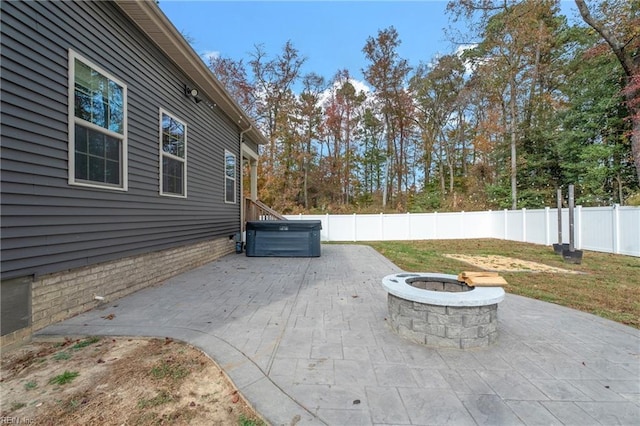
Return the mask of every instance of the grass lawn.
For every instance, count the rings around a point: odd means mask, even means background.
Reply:
[[[581,265],[565,263],[552,247],[509,241],[489,239],[473,240],[388,241],[367,243],[404,270],[412,272],[431,272],[455,274],[465,270],[479,270],[469,264],[442,256],[445,254],[486,255],[500,255],[580,272],[581,274],[534,272],[500,272],[509,284],[504,288],[507,292],[550,302],[587,312],[640,329],[640,258],[629,256],[584,251]]]

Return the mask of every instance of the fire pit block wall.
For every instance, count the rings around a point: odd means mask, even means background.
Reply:
[[[403,337],[421,344],[432,346],[457,348],[464,349],[478,347],[486,347],[496,342],[498,337],[497,320],[497,303],[484,306],[440,306],[430,305],[403,299],[388,293],[388,307],[390,318],[390,324],[394,331]]]
[[[388,294],[388,322],[393,330],[401,336],[421,344],[438,347],[466,349],[480,347],[486,347],[496,342],[498,337],[498,326],[497,309],[505,294],[501,287],[470,287],[458,281],[456,275],[429,273],[400,273],[383,277],[382,284]]]

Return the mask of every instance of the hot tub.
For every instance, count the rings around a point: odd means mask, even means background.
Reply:
[[[319,257],[321,253],[320,232],[322,228],[320,220],[275,220],[271,221],[251,221],[246,224],[246,256],[263,257]]]
[[[500,287],[470,287],[459,281],[455,275],[428,273],[400,273],[384,277],[382,283],[388,294],[389,323],[392,329],[401,336],[418,343],[430,346],[458,348],[463,349],[488,346],[496,342],[498,337],[497,318],[497,304],[504,299],[504,290]]]

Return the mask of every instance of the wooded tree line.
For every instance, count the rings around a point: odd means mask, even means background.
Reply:
[[[259,198],[283,213],[314,212],[471,210],[555,206],[556,188],[575,183],[577,202],[586,206],[638,202],[640,166],[640,1],[606,0],[587,4],[582,0],[575,0],[585,22],[573,26],[559,13],[558,0],[451,0],[447,9],[453,20],[465,20],[466,34],[450,34],[467,48],[413,65],[398,55],[401,37],[392,26],[365,40],[362,53],[368,62],[363,74],[371,90],[360,90],[347,69],[337,71],[331,78],[301,71],[306,60],[290,40],[276,56],[271,56],[258,44],[248,58],[210,58],[210,68],[259,125],[270,143],[262,148],[259,169]]]

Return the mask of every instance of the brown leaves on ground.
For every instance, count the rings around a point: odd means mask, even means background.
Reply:
[[[119,425],[125,424],[148,425],[164,424],[185,425],[239,424],[240,419],[256,419],[255,424],[262,424],[255,413],[245,402],[213,361],[194,347],[167,339],[90,338],[76,341],[66,340],[60,343],[35,342],[2,354],[2,379],[0,385],[2,405],[1,417],[11,417],[43,425],[69,425],[86,424]],[[50,379],[64,372],[80,373],[70,382],[63,385],[49,384]]]

